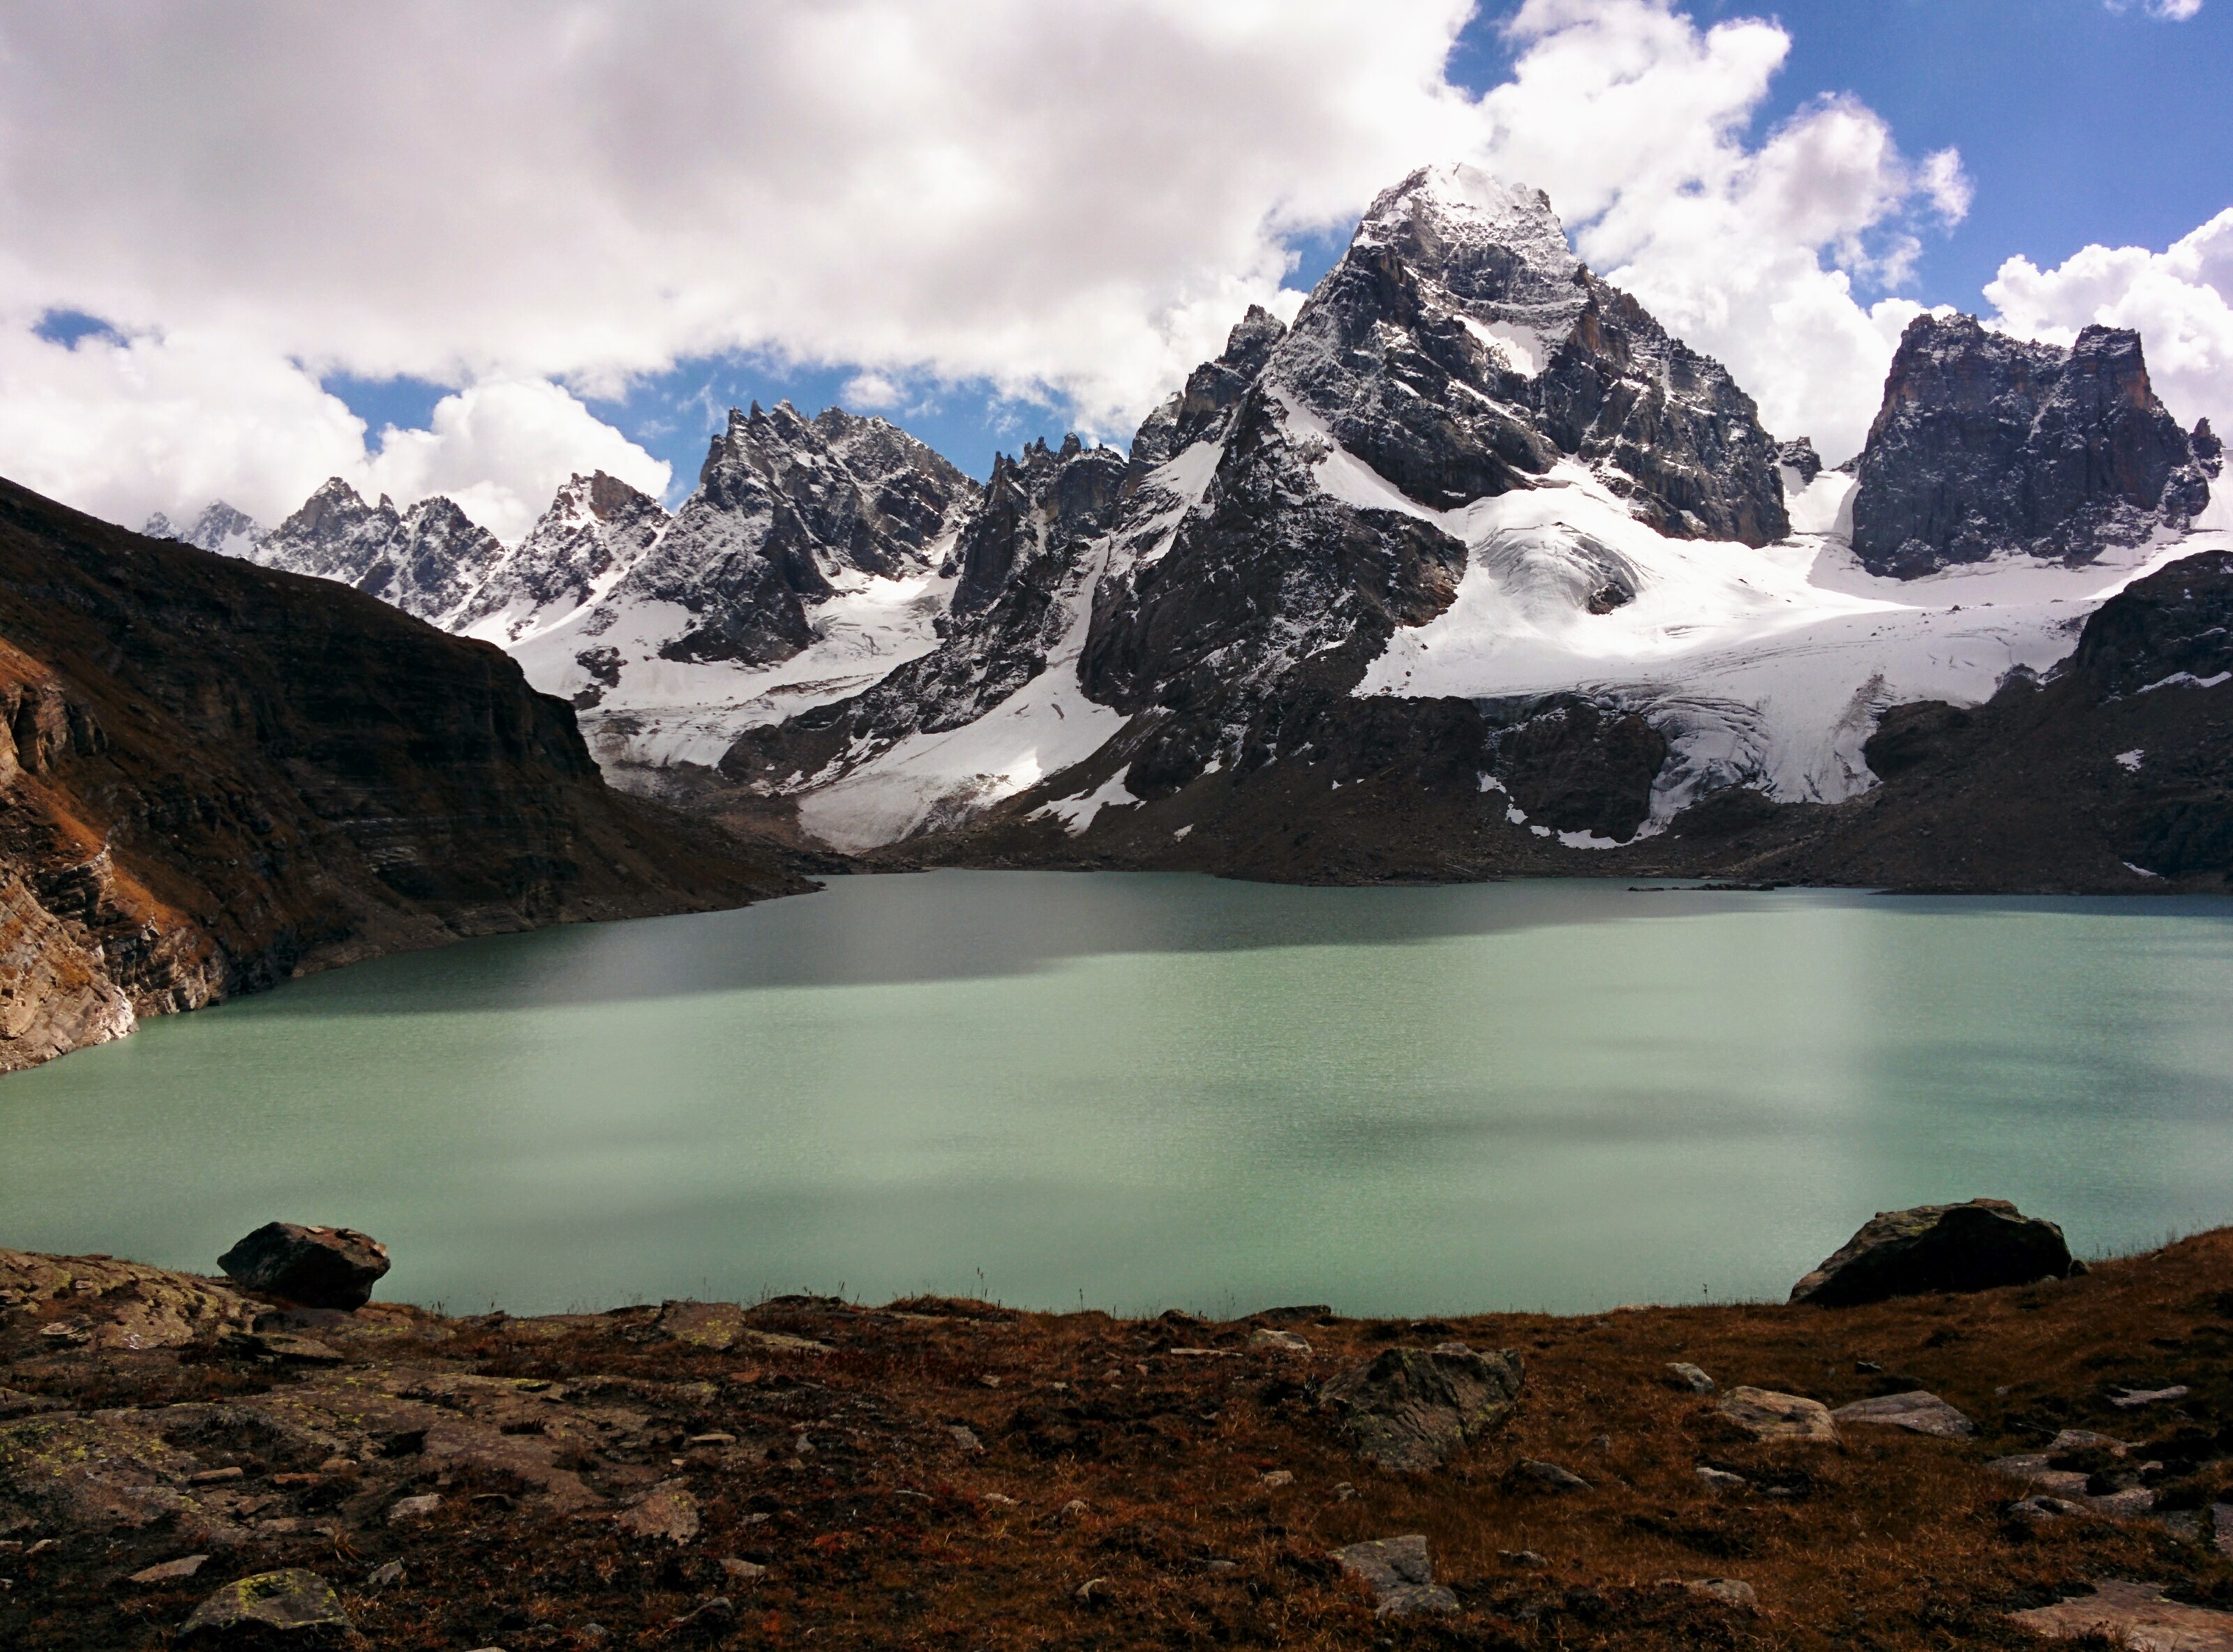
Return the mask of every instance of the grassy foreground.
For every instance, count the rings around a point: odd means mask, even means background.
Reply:
[[[2210,1506],[2233,1494],[2233,1229],[2046,1285],[1835,1311],[1768,1305],[1633,1309],[1581,1318],[1503,1314],[1421,1324],[1281,1316],[1308,1353],[1249,1348],[1257,1323],[1019,1313],[978,1303],[918,1299],[874,1310],[821,1299],[632,1308],[597,1316],[444,1319],[400,1305],[277,1321],[218,1284],[108,1260],[0,1254],[0,1644],[22,1650],[169,1646],[199,1601],[244,1574],[302,1566],[332,1584],[353,1628],[276,1642],[405,1648],[747,1647],[2019,1647],[2041,1643],[2008,1616],[2120,1578],[2164,1583],[2181,1600],[2233,1606],[2233,1565],[2210,1541]],[[1449,1341],[1521,1352],[1527,1376],[1516,1415],[1432,1473],[1385,1473],[1355,1457],[1312,1386],[1384,1346]],[[1971,1441],[1847,1424],[1838,1442],[1756,1441],[1665,1374],[1669,1362],[1831,1404],[1925,1387],[1976,1421]],[[2027,1521],[2008,1512],[2028,1488],[1984,1466],[2069,1428],[2095,1429],[2144,1448],[2075,1465],[2154,1489],[2153,1512]],[[1340,1545],[1421,1532],[1456,1615],[1376,1620],[1370,1592],[1328,1557]],[[1589,1486],[1556,1493],[1514,1471],[1522,1458],[1560,1464]],[[192,1577],[135,1584],[134,1573],[202,1553]],[[2113,1395],[2182,1385],[2186,1395],[2125,1410]],[[1750,1584],[1753,1604],[1682,1586],[1712,1578]],[[1701,1463],[1748,1482],[1715,1490]]]

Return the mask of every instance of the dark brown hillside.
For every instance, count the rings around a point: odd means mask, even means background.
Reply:
[[[184,1010],[323,965],[477,934],[569,921],[721,907],[804,887],[794,875],[709,826],[605,788],[565,704],[530,690],[517,665],[495,647],[448,636],[360,592],[127,533],[0,480],[0,1071],[129,1031],[137,1015]]]

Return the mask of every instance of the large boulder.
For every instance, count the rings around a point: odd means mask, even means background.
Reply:
[[[1390,1348],[1330,1379],[1320,1390],[1320,1401],[1335,1411],[1359,1454],[1389,1469],[1427,1469],[1439,1466],[1453,1451],[1505,1419],[1514,1409],[1523,1381],[1522,1356],[1514,1350],[1481,1353],[1451,1342],[1432,1349]]]
[[[1980,1291],[2083,1273],[2085,1265],[2073,1258],[2060,1227],[2052,1222],[2024,1216],[2008,1201],[1980,1198],[1959,1204],[1928,1206],[1876,1214],[1846,1244],[1794,1285],[1789,1300],[1822,1306],[1847,1306],[1911,1295]]]
[[[391,1267],[387,1248],[366,1234],[350,1229],[303,1226],[274,1221],[250,1233],[218,1259],[225,1274],[250,1291],[282,1298],[307,1307],[354,1310],[369,1300],[374,1285]]]

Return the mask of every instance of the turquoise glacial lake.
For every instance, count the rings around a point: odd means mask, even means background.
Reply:
[[[1780,1298],[1875,1210],[1989,1193],[2061,1222],[2081,1254],[2133,1249],[2233,1219],[2233,901],[2194,900],[1899,898],[1844,892],[1634,894],[1613,883],[1526,881],[1435,888],[1305,889],[1173,875],[946,872],[857,878],[737,913],[557,929],[374,961],[141,1031],[0,1082],[0,1246],[115,1254],[207,1272],[231,1240],[270,1218],[360,1226],[389,1244],[396,1263],[380,1294],[463,1311],[544,1311],[680,1296],[734,1299],[805,1290],[880,1301],[924,1290],[1037,1306],[1232,1312],[1306,1301],[1365,1315]]]

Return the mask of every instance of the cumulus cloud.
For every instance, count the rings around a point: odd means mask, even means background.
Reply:
[[[50,406],[66,430],[0,411],[0,466],[81,503],[131,499],[172,509],[217,491],[268,514],[331,472],[459,491],[494,525],[525,510],[544,471],[648,464],[579,405],[679,361],[743,349],[851,369],[863,405],[963,380],[1066,408],[1086,431],[1120,437],[1256,302],[1292,315],[1290,237],[1345,227],[1372,194],[1424,160],[1465,159],[1549,189],[1587,258],[1734,368],[1777,430],[1849,447],[1872,413],[1892,338],[1914,307],[1890,298],[1932,224],[1960,217],[1969,187],[1951,152],[1910,163],[1876,114],[1848,99],[1815,103],[1755,144],[1746,135],[1789,46],[1780,27],[1753,20],[1700,28],[1663,0],[1529,0],[1507,25],[1518,57],[1513,81],[1475,101],[1444,75],[1469,0],[1111,0],[1084,9],[1022,0],[696,0],[662,10],[656,29],[618,0],[312,9],[276,0],[81,1],[0,15],[0,402]],[[430,431],[366,440],[316,379],[337,372],[466,387]],[[62,307],[103,316],[132,341],[62,350],[29,334],[39,315]]]
[[[2020,336],[2068,344],[2080,328],[2094,323],[2139,329],[2155,390],[2174,413],[2186,422],[2206,415],[2219,432],[2233,431],[2233,206],[2161,251],[2089,245],[2052,270],[2042,270],[2024,257],[2009,258],[1983,292],[1997,310],[1993,324]]]
[[[233,340],[189,332],[133,336],[94,333],[65,346],[20,328],[0,328],[0,468],[13,479],[106,517],[136,526],[153,510],[178,512],[222,497],[269,524],[277,523],[329,476],[340,475],[367,494],[390,493],[402,503],[446,491],[477,520],[507,540],[522,534],[572,471],[601,468],[656,495],[667,485],[669,467],[626,440],[562,387],[540,380],[500,380],[475,385],[440,400],[426,431],[387,431],[368,441],[366,424],[298,364]]]

